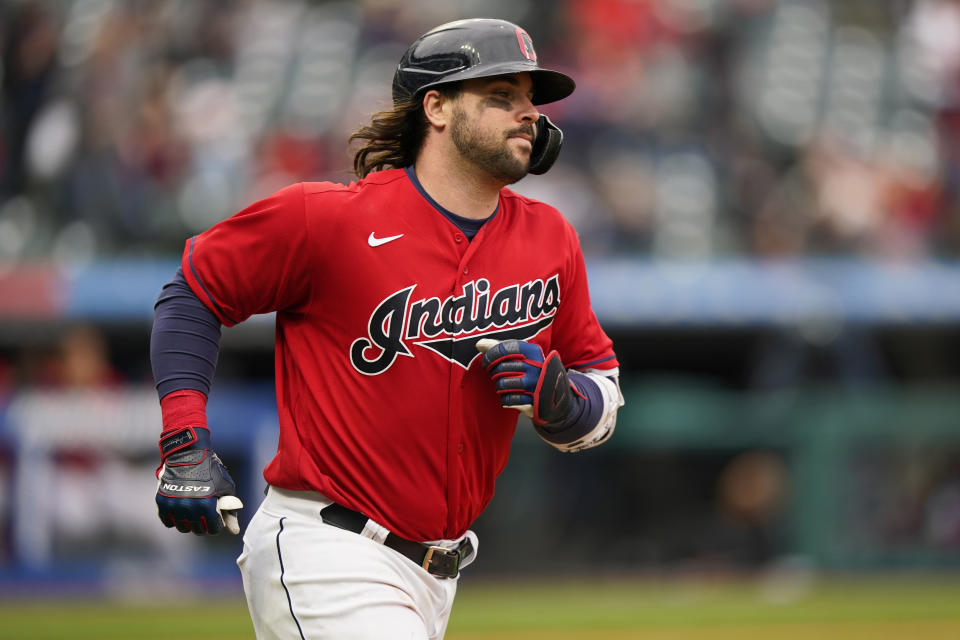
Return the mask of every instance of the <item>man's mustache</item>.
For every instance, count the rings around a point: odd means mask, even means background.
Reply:
[[[536,135],[536,131],[534,125],[529,123],[526,123],[508,132],[507,135],[508,138],[515,135],[520,134],[525,134],[531,137],[531,140],[535,140]]]

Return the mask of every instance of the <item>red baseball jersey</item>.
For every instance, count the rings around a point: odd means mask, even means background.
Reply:
[[[461,536],[493,497],[495,479],[505,466],[519,413],[502,407],[474,345],[479,338],[530,340],[547,352],[555,348],[568,368],[612,369],[618,366],[612,347],[591,309],[584,263],[575,231],[556,209],[503,188],[497,211],[470,242],[401,169],[376,172],[356,184],[302,183],[287,187],[187,241],[181,266],[195,294],[229,327],[253,314],[276,311],[276,385],[280,431],[278,451],[263,473],[267,482],[280,488],[317,491],[374,519],[401,536],[420,541]]]

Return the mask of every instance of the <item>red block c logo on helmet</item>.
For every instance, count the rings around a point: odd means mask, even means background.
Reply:
[[[526,31],[518,27],[516,30],[516,35],[521,51],[526,58],[534,62],[537,62],[537,57],[531,37],[527,33]]]

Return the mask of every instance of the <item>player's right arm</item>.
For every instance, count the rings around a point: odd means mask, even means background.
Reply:
[[[163,427],[159,443],[161,456],[156,497],[158,515],[165,526],[200,535],[218,533],[225,528],[231,533],[239,533],[236,511],[243,505],[236,495],[236,488],[226,468],[211,448],[206,418],[206,402],[215,369],[220,339],[220,322],[198,298],[185,281],[182,271],[178,270],[174,278],[164,286],[156,304],[150,347],[151,363],[160,399]]]
[[[241,507],[231,477],[210,446],[210,433],[206,419],[206,405],[219,351],[221,325],[233,325],[256,313],[302,310],[310,301],[309,261],[314,252],[309,249],[303,185],[296,184],[276,192],[187,241],[179,272],[163,289],[156,304],[151,343],[151,361],[163,417],[163,431],[160,438],[161,462],[156,500],[160,517],[166,526],[200,534],[215,533],[224,528],[234,533],[238,532],[235,511]]]

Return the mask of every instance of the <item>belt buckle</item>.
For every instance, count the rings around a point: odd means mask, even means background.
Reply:
[[[429,546],[421,566],[424,569],[433,575],[440,577],[454,578],[457,577],[459,571],[460,555],[458,551],[436,546]]]

